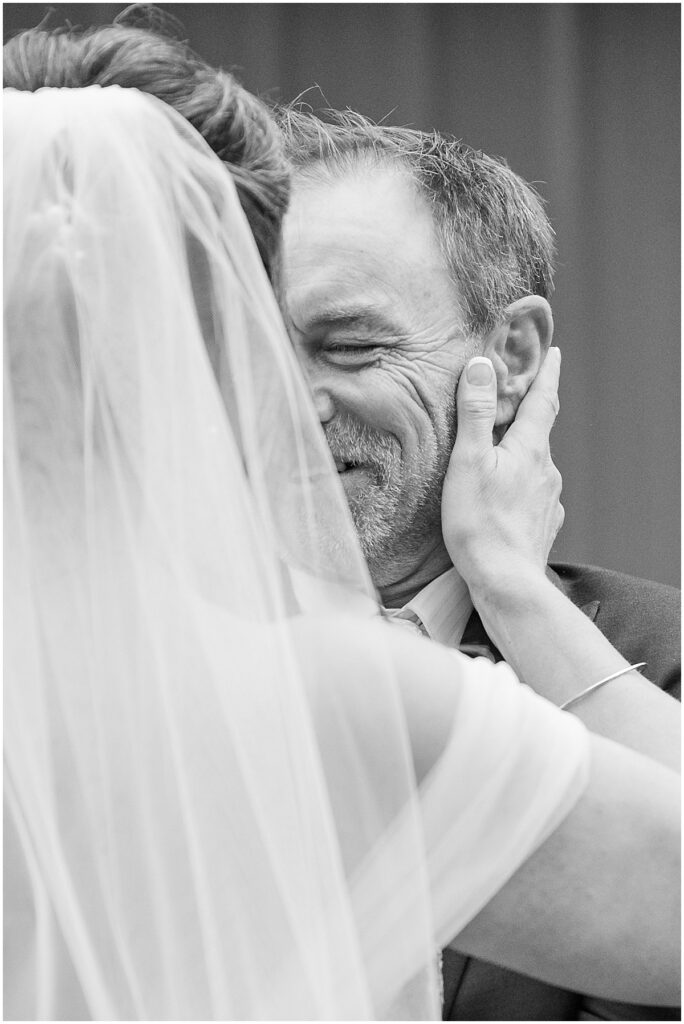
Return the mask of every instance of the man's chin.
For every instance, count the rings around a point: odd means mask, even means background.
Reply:
[[[351,514],[364,557],[374,580],[376,573],[382,573],[388,562],[393,559],[394,533],[397,515],[397,506],[391,495],[366,481],[364,487],[361,480],[357,479],[344,486]]]
[[[379,485],[372,473],[360,471],[345,486],[344,479],[347,474],[341,474],[352,518],[371,577],[376,587],[381,590],[395,584],[415,569],[430,547],[430,538],[441,540],[441,520],[439,494],[437,490],[432,499],[425,499],[417,511],[414,507],[411,495],[395,485]]]

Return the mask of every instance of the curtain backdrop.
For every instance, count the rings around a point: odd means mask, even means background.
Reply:
[[[558,559],[587,561],[679,585],[680,521],[680,243],[679,238],[680,20],[679,4],[186,4],[161,4],[182,21],[190,43],[207,60],[234,70],[247,87],[265,96],[288,100],[317,84],[329,105],[354,107],[379,119],[449,132],[490,153],[505,156],[514,169],[541,189],[557,233],[559,260],[554,308],[556,339],[563,352],[561,415],[554,433],[553,454],[563,475],[566,524],[552,554]],[[82,25],[107,22],[125,6],[120,4],[55,4],[51,26],[65,20]],[[40,4],[3,4],[5,36],[37,23],[48,8]],[[320,106],[319,94],[311,93],[309,101]]]

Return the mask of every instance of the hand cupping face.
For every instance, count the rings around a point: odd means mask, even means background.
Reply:
[[[499,444],[495,446],[492,438],[497,412],[496,376],[491,361],[480,356],[470,361],[459,383],[457,400],[458,414],[458,433],[444,485],[442,504],[442,523],[445,543],[455,566],[469,583],[496,580],[516,562],[544,570],[550,549],[563,521],[564,514],[560,499],[562,479],[550,455],[549,435],[558,411],[558,385],[560,366],[560,350],[552,348],[519,408],[515,419]]]

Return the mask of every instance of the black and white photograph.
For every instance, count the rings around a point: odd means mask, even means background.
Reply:
[[[676,3],[3,3],[4,619],[3,1019],[9,1021],[646,1021],[681,1020],[681,219],[681,6]]]

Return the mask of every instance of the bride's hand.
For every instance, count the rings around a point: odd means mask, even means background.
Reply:
[[[564,513],[560,501],[562,479],[550,456],[549,435],[558,412],[559,349],[551,348],[504,438],[495,447],[493,433],[497,403],[496,379],[490,360],[479,357],[471,360],[461,376],[457,393],[458,433],[444,484],[442,504],[442,524],[445,543],[454,564],[469,585],[497,583],[520,568],[544,569],[550,549],[563,521]]]

